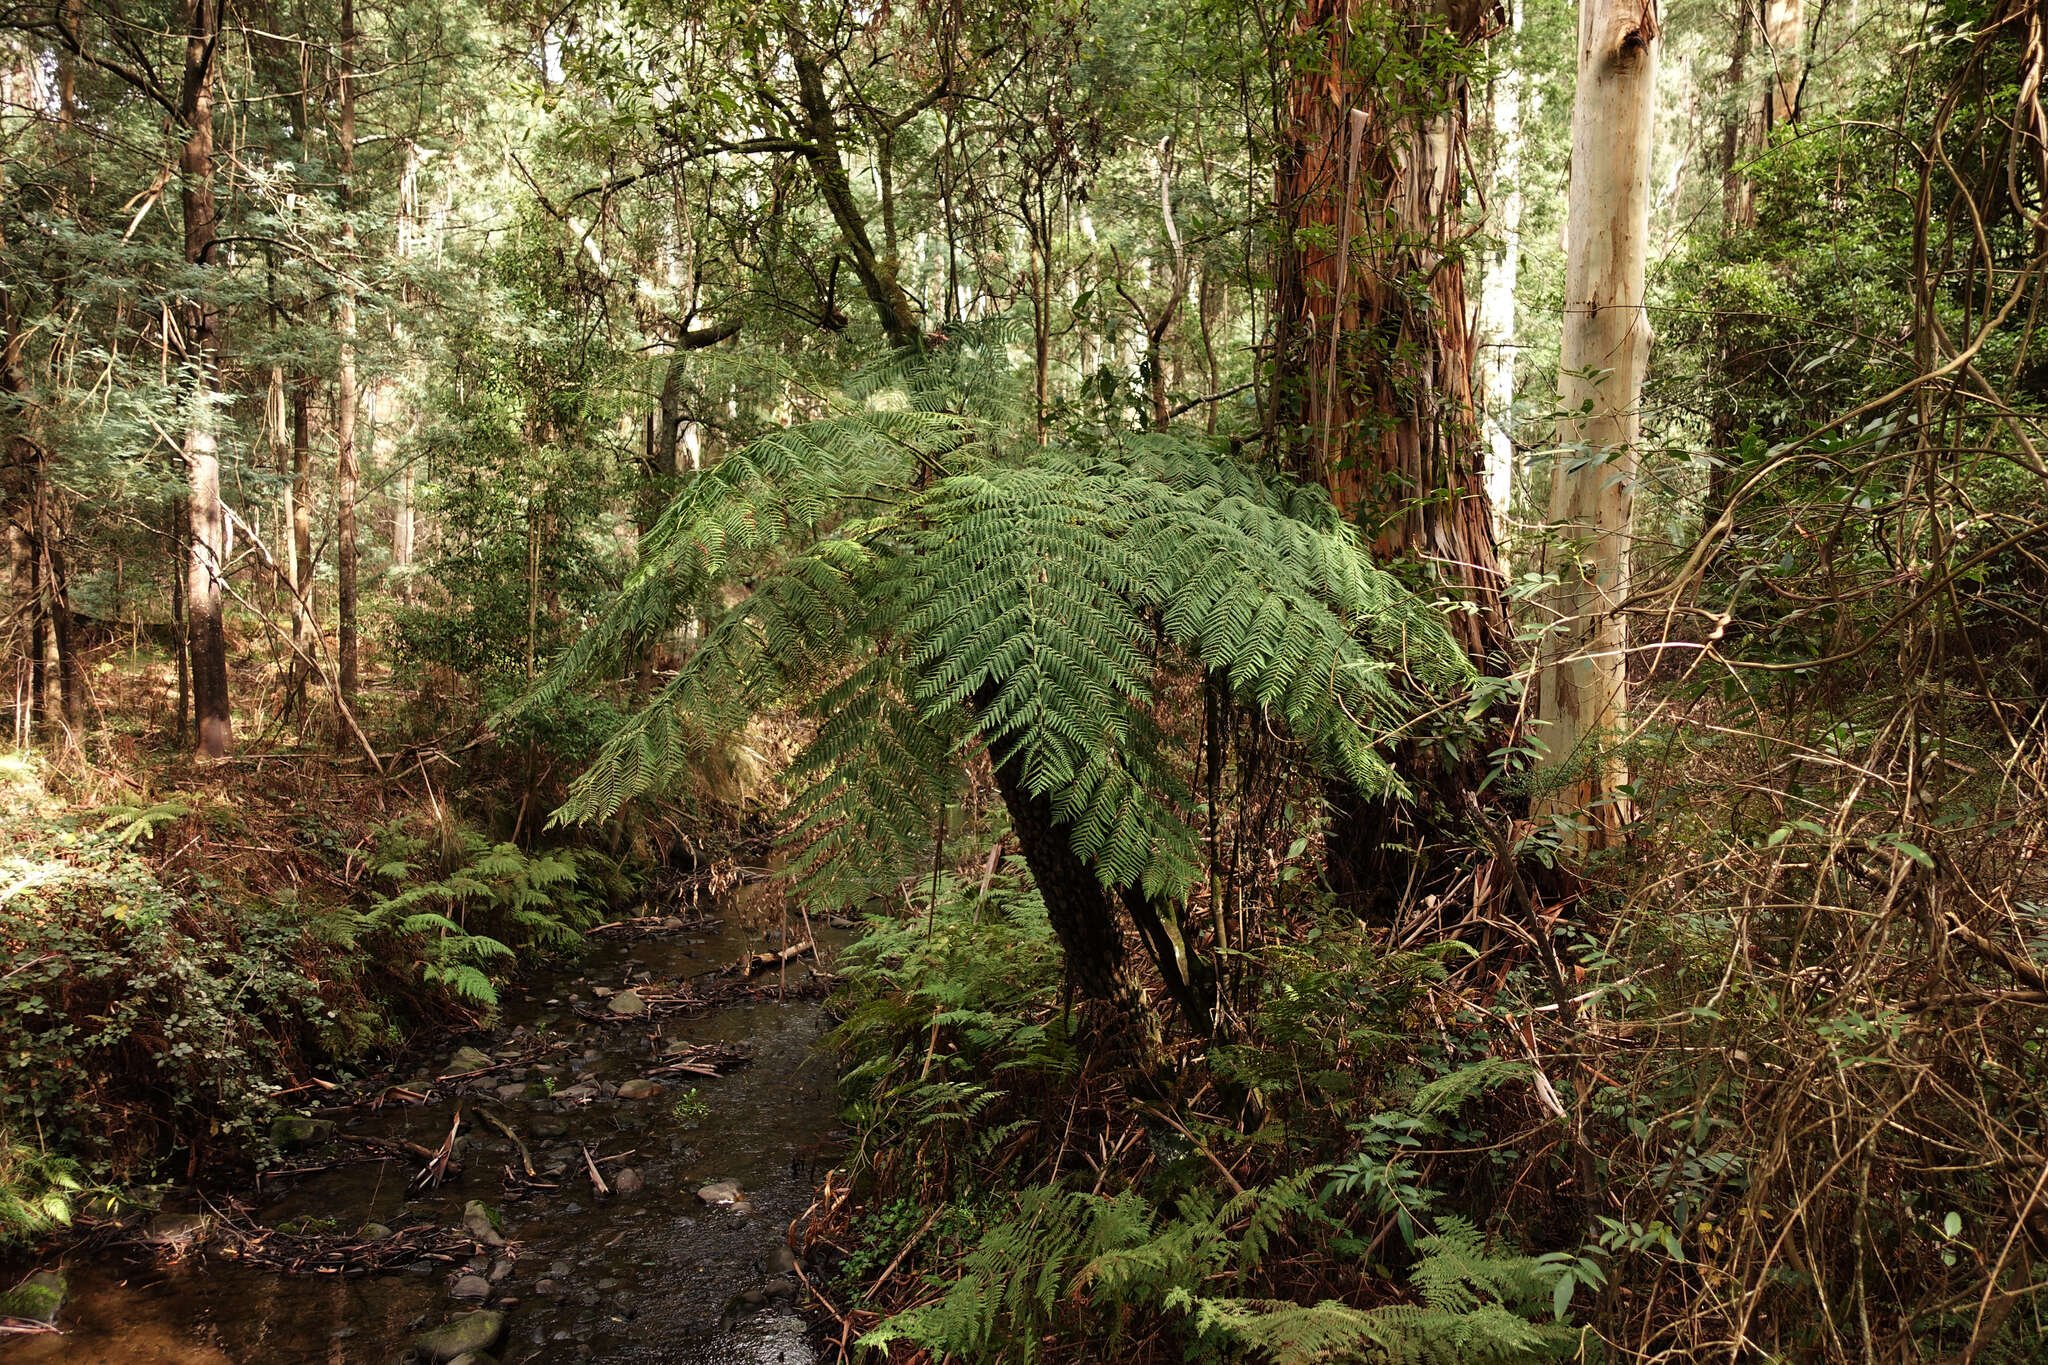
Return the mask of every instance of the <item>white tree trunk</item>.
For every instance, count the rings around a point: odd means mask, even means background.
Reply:
[[[1555,616],[1540,655],[1537,736],[1546,747],[1543,790],[1535,803],[1535,815],[1570,815],[1591,829],[1567,840],[1568,852],[1609,843],[1629,813],[1617,791],[1628,779],[1625,757],[1615,747],[1627,715],[1626,629],[1618,609],[1628,593],[1632,501],[1636,478],[1640,391],[1652,337],[1644,306],[1659,17],[1654,0],[1581,0],[1569,200],[1567,278],[1561,348],[1561,411],[1551,489],[1552,540],[1544,559],[1560,580],[1552,601]]]
[[[1509,0],[1509,58],[1491,91],[1491,126],[1495,151],[1488,197],[1499,242],[1498,250],[1486,260],[1477,324],[1480,359],[1481,410],[1489,449],[1485,482],[1503,562],[1509,555],[1508,523],[1515,473],[1513,410],[1517,329],[1515,303],[1525,199],[1522,186],[1524,145],[1523,77],[1519,38],[1525,14],[1524,0]],[[1527,118],[1533,122],[1540,110],[1540,95],[1531,93]]]

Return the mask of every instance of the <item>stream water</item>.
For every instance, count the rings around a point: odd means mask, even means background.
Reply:
[[[291,1274],[258,1267],[217,1231],[193,1246],[119,1247],[70,1260],[61,1334],[0,1339],[0,1356],[23,1365],[383,1365],[428,1358],[415,1344],[420,1335],[478,1308],[503,1313],[503,1331],[490,1355],[500,1362],[592,1361],[799,1365],[814,1361],[784,1235],[810,1204],[836,1118],[833,1071],[815,1049],[826,1024],[817,998],[774,997],[809,980],[801,961],[753,977],[767,993],[697,1014],[614,1015],[610,992],[637,985],[653,1000],[680,981],[709,978],[774,936],[733,920],[624,942],[599,939],[568,975],[529,981],[507,998],[492,1036],[467,1040],[509,1067],[437,1090],[428,1103],[397,1103],[339,1118],[336,1139],[293,1150],[255,1192],[238,1196],[253,1228],[320,1229],[347,1242],[373,1223],[419,1238],[462,1227],[471,1200],[495,1211],[508,1244],[369,1273]],[[404,1151],[369,1160],[359,1137],[440,1147],[458,1103],[463,1110],[461,1169],[436,1190],[411,1196],[407,1183],[423,1163]],[[747,1053],[745,1064],[719,1077],[661,1075],[661,1094],[633,1100],[610,1093],[693,1044],[729,1045]],[[170,1199],[152,1229],[161,1237],[196,1221],[177,1214],[205,1207],[196,1196]],[[698,1192],[723,1181],[738,1186],[738,1203],[711,1203]],[[525,1180],[516,1143],[488,1119],[494,1116],[524,1142],[537,1174]],[[588,1174],[585,1149],[608,1184],[622,1188],[600,1199]]]

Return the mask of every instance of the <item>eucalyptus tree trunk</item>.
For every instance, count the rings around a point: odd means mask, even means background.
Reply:
[[[1479,343],[1482,351],[1482,408],[1489,450],[1485,481],[1499,544],[1505,559],[1506,527],[1512,497],[1516,460],[1513,420],[1517,326],[1515,292],[1518,278],[1525,199],[1521,183],[1525,145],[1524,76],[1520,62],[1519,41],[1526,5],[1525,0],[1509,0],[1509,57],[1491,91],[1490,123],[1494,146],[1489,202],[1491,227],[1498,239],[1498,249],[1487,261],[1478,316]],[[1526,117],[1533,121],[1540,107],[1540,96],[1532,95]]]
[[[337,645],[339,689],[344,698],[354,696],[359,686],[359,647],[357,621],[358,567],[357,489],[359,476],[356,436],[358,395],[355,351],[357,298],[353,283],[344,278],[339,305],[339,349],[336,390]],[[353,0],[340,0],[341,37],[338,88],[343,257],[345,266],[354,246],[353,185],[356,122],[354,69],[356,34]]]
[[[1281,166],[1277,195],[1284,238],[1277,266],[1275,386],[1267,408],[1270,445],[1291,468],[1321,483],[1369,537],[1379,558],[1413,564],[1470,609],[1449,616],[1462,645],[1481,668],[1499,667],[1510,640],[1473,388],[1477,356],[1465,281],[1461,176],[1469,129],[1469,70],[1499,11],[1491,4],[1404,0],[1390,11],[1355,0],[1306,0],[1298,22],[1313,51],[1292,79],[1293,146]],[[1366,795],[1340,783],[1329,792],[1326,878],[1337,901],[1377,920],[1397,917],[1415,898],[1440,891],[1459,860],[1440,853],[1459,842],[1469,796],[1484,778],[1478,766],[1413,747],[1397,757],[1416,797],[1412,802]],[[1391,55],[1367,69],[1350,65],[1368,28]]]
[[[216,304],[202,292],[195,292],[180,308],[184,353],[192,380],[183,449],[187,480],[186,517],[189,532],[184,601],[197,753],[206,757],[223,757],[233,745],[224,619],[225,576],[228,548],[227,521],[222,503],[214,408],[218,386],[219,316]],[[186,137],[180,152],[180,195],[185,261],[210,275],[217,255],[217,216],[213,164],[213,95],[220,24],[219,0],[186,0],[183,15],[186,42],[178,116]]]
[[[1292,95],[1294,144],[1282,167],[1278,192],[1286,238],[1278,265],[1279,381],[1270,411],[1277,445],[1294,468],[1324,485],[1342,510],[1358,520],[1383,558],[1418,560],[1473,609],[1455,617],[1461,641],[1476,660],[1489,659],[1506,643],[1506,619],[1473,390],[1476,350],[1458,241],[1469,116],[1468,60],[1498,16],[1492,5],[1408,0],[1391,15],[1356,0],[1306,0],[1298,26],[1315,37],[1316,56],[1296,74]],[[1401,78],[1349,66],[1357,29],[1384,25],[1386,41],[1404,43]]]
[[[1539,659],[1537,714],[1544,784],[1532,813],[1565,815],[1588,827],[1568,841],[1572,851],[1611,843],[1630,812],[1618,789],[1628,780],[1626,757],[1615,747],[1627,714],[1626,629],[1620,610],[1629,588],[1629,549],[1640,421],[1639,400],[1652,337],[1644,306],[1659,19],[1654,0],[1581,0],[1567,234],[1567,277],[1561,348],[1559,454],[1552,462],[1550,517],[1553,532],[1544,565],[1559,577],[1551,602],[1552,620]]]

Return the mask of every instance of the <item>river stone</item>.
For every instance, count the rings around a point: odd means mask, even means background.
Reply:
[[[493,1092],[498,1100],[509,1103],[529,1099],[529,1090],[539,1087],[530,1087],[528,1083],[519,1082],[498,1086]]]
[[[493,1065],[494,1061],[489,1055],[474,1047],[465,1046],[460,1048],[451,1056],[443,1073],[447,1075],[480,1070]]]
[[[145,1240],[157,1244],[178,1244],[195,1243],[204,1239],[211,1221],[208,1215],[196,1213],[160,1213],[150,1220],[145,1230]]]
[[[732,1205],[742,1201],[742,1191],[735,1181],[719,1181],[702,1186],[696,1192],[699,1199],[707,1204],[720,1205]]]
[[[464,1232],[475,1241],[486,1246],[502,1246],[506,1244],[506,1240],[493,1224],[486,1206],[480,1200],[467,1202],[463,1212],[462,1225]]]
[[[491,1264],[488,1273],[488,1279],[493,1284],[498,1284],[511,1276],[514,1272],[515,1266],[511,1259],[499,1258]]]
[[[504,1331],[504,1314],[496,1311],[484,1310],[466,1314],[414,1338],[415,1349],[430,1362],[446,1365],[465,1356],[486,1352],[496,1345]]]
[[[292,1148],[306,1146],[326,1140],[334,1131],[335,1123],[331,1120],[288,1114],[275,1117],[271,1122],[269,1133],[272,1142],[279,1148]]]
[[[37,1270],[12,1289],[0,1295],[0,1315],[25,1319],[46,1324],[55,1324],[65,1301],[69,1284],[61,1271]]]
[[[473,1273],[460,1276],[450,1288],[450,1296],[459,1300],[482,1301],[488,1297],[490,1292],[490,1282],[484,1277]]]
[[[596,1098],[600,1092],[600,1087],[594,1082],[584,1082],[557,1091],[555,1099],[575,1103]]]
[[[655,1081],[642,1077],[635,1077],[620,1084],[617,1091],[618,1099],[633,1101],[653,1098],[662,1092],[662,1087]]]
[[[768,1263],[770,1273],[786,1275],[794,1271],[798,1262],[796,1254],[784,1243],[778,1243],[770,1252]]]
[[[549,1116],[537,1116],[528,1125],[532,1137],[541,1140],[551,1140],[565,1137],[570,1127],[566,1120],[559,1117]]]
[[[630,989],[613,994],[606,1003],[608,1010],[612,1013],[623,1016],[635,1016],[645,1013],[647,1006],[643,998],[635,991]]]
[[[763,1292],[770,1299],[774,1299],[794,1297],[797,1292],[797,1286],[792,1282],[786,1279],[778,1279],[770,1281],[763,1286]]]
[[[619,1171],[612,1179],[611,1186],[618,1194],[628,1196],[640,1193],[644,1188],[644,1179],[636,1169],[627,1168]]]
[[[376,1222],[370,1222],[363,1225],[357,1234],[360,1240],[367,1243],[381,1241],[393,1235],[393,1230],[387,1226]]]

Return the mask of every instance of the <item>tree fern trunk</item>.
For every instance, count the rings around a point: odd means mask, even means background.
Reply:
[[[994,765],[995,779],[1023,854],[1047,910],[1049,922],[1060,943],[1071,988],[1086,1005],[1101,1039],[1112,1050],[1148,1062],[1160,1052],[1162,1028],[1132,969],[1115,903],[1092,867],[1074,851],[1068,830],[1058,819],[1050,797],[1030,793],[1019,760]]]

